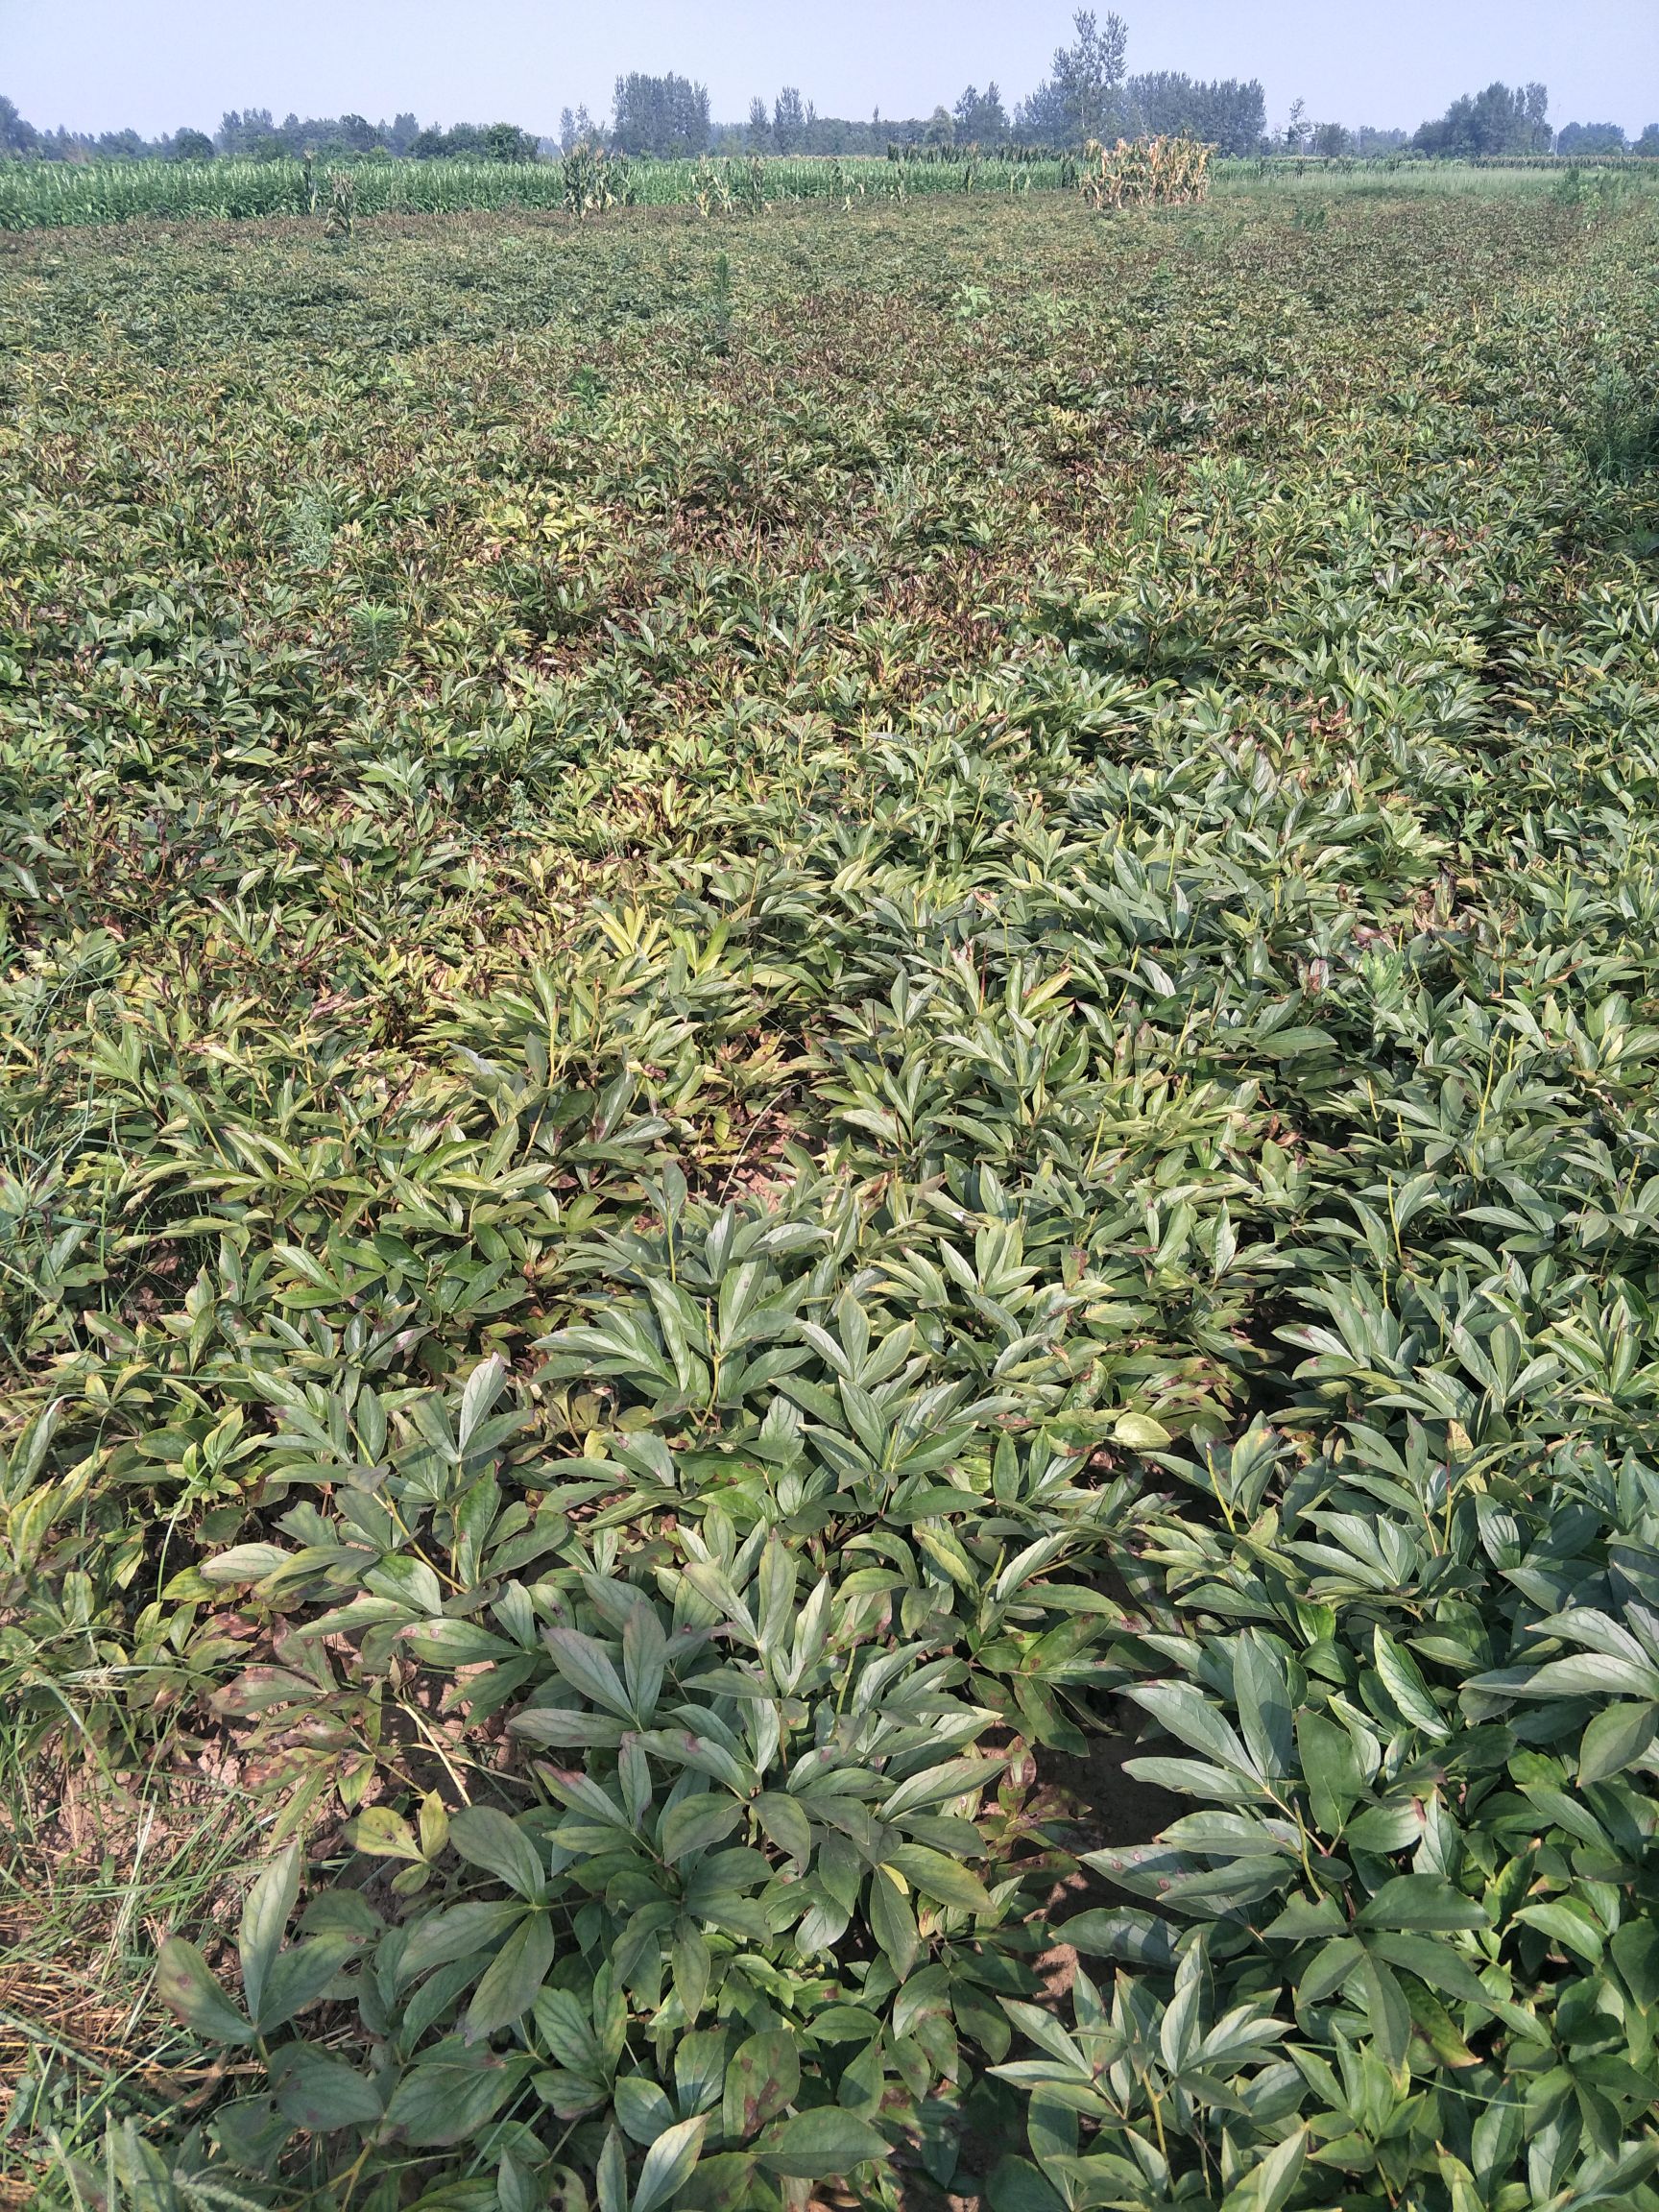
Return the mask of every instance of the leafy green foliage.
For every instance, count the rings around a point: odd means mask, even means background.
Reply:
[[[129,1761],[170,1731],[268,1777],[275,1833],[235,1928],[180,1930],[160,1950],[158,1990],[227,2073],[219,2100],[58,2164],[81,2200],[651,2211],[796,2205],[833,2179],[869,2203],[952,2189],[1003,2212],[1654,2206],[1659,1475],[1655,1475],[1654,478],[1593,447],[1596,378],[1637,392],[1655,302],[1652,208],[1636,193],[1592,225],[1547,195],[1340,197],[1318,227],[1225,190],[1204,208],[1092,223],[1076,201],[842,209],[709,231],[675,217],[356,230],[348,260],[308,231],[13,248],[1,617],[0,1325],[14,1379],[0,1491],[1,1686],[26,1736]],[[1128,1841],[1055,1780],[1128,1728],[1130,1780],[1176,1810]]]

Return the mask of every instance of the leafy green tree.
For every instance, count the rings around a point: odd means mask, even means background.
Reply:
[[[416,159],[469,158],[512,163],[534,162],[541,153],[536,138],[517,126],[500,122],[486,127],[463,122],[446,131],[430,126],[417,133],[408,150]]]
[[[1131,126],[1124,87],[1128,30],[1121,16],[1110,12],[1102,24],[1093,10],[1079,10],[1073,17],[1074,41],[1056,50],[1049,78],[1022,105],[1018,119],[1019,133],[1028,140],[1072,145],[1119,135]]]
[[[774,148],[780,153],[803,152],[807,144],[808,110],[798,88],[784,86],[775,103],[772,127]]]
[[[579,145],[592,144],[600,134],[599,129],[585,105],[580,104],[573,109],[567,106],[561,110],[559,140],[561,150],[566,154]]]
[[[1446,157],[1469,157],[1521,155],[1551,151],[1551,137],[1547,118],[1548,89],[1538,83],[1515,89],[1496,81],[1480,92],[1455,100],[1441,119],[1421,125],[1412,141],[1422,152]]]
[[[22,117],[13,102],[5,96],[0,96],[0,156],[24,156],[36,154],[39,149],[39,133]]]
[[[216,141],[220,151],[231,157],[255,160],[282,158],[292,150],[276,125],[270,108],[251,108],[245,111],[229,110],[223,115]],[[335,127],[330,124],[325,127],[330,134]],[[297,118],[288,121],[299,129]]]
[[[767,151],[772,143],[772,126],[770,112],[764,100],[758,95],[752,99],[746,132],[747,143],[751,149],[757,152]]]
[[[167,157],[180,161],[200,161],[214,159],[215,150],[211,138],[199,130],[185,128],[176,133],[167,149]]]
[[[1653,157],[1659,156],[1659,123],[1649,123],[1642,134],[1630,147],[1631,152],[1638,155]]]
[[[92,142],[92,150],[98,159],[134,161],[154,156],[157,150],[137,132],[130,128],[119,132],[104,133]]]
[[[1121,94],[1126,65],[1127,27],[1120,15],[1109,12],[1102,26],[1092,10],[1079,10],[1074,17],[1075,42],[1056,51],[1051,74],[1066,105],[1071,137],[1081,141],[1104,137],[1119,127],[1123,119]]]
[[[1623,154],[1628,149],[1623,128],[1616,123],[1570,123],[1563,128],[1557,140],[1556,150],[1559,154],[1579,156]]]
[[[998,84],[993,81],[982,94],[973,84],[967,87],[955,105],[954,116],[957,141],[984,146],[1001,145],[1010,135],[1010,123]]]
[[[617,150],[628,155],[672,157],[699,155],[708,150],[710,134],[709,97],[706,86],[672,73],[661,77],[633,72],[615,81],[613,134]]]
[[[1126,88],[1133,130],[1149,133],[1191,136],[1218,146],[1223,154],[1240,156],[1258,153],[1265,136],[1265,94],[1260,82],[1198,81],[1180,73],[1166,72],[1130,78]]]
[[[486,158],[495,162],[515,164],[531,164],[539,158],[539,145],[532,135],[518,127],[503,122],[498,122],[486,127],[483,135],[483,149]]]

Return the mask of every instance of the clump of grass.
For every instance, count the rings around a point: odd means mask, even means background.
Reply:
[[[261,1816],[257,1805],[201,1774],[163,1743],[142,1772],[126,1773],[76,1757],[66,1741],[45,1754],[14,1727],[0,1721],[0,2212],[47,2212],[85,2204],[79,2191],[86,2169],[105,2165],[107,2131],[135,2129],[164,2141],[216,2086],[221,2069],[209,2063],[156,1997],[157,1945],[176,1924],[203,1932],[234,1924],[250,1860],[258,1858]]]
[[[1630,485],[1659,466],[1659,409],[1649,393],[1642,391],[1623,369],[1607,368],[1596,378],[1580,436],[1581,448],[1593,476],[1609,483]]]
[[[733,276],[730,255],[722,250],[716,256],[710,289],[708,317],[709,349],[718,357],[724,358],[730,355],[734,316]]]
[[[325,567],[332,553],[338,522],[337,506],[325,491],[313,489],[301,492],[291,506],[287,520],[287,538],[297,565],[309,570]]]

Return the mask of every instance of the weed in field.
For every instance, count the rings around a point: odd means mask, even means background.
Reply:
[[[397,608],[367,601],[351,610],[351,630],[356,652],[365,673],[372,679],[378,676],[397,657],[402,643],[403,620]]]
[[[708,320],[709,348],[716,356],[723,358],[730,354],[733,318],[732,270],[729,255],[723,252],[716,256],[710,289]]]
[[[1593,385],[1583,436],[1585,456],[1594,474],[1613,483],[1629,483],[1659,466],[1659,406],[1650,395],[1640,392],[1629,375],[1620,369],[1603,369]]]
[[[339,519],[333,500],[325,491],[314,490],[301,493],[293,502],[288,518],[288,538],[296,562],[304,568],[319,569],[326,565],[335,542]]]

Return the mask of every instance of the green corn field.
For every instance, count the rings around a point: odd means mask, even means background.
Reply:
[[[332,164],[219,159],[206,162],[140,161],[91,163],[0,160],[0,232],[156,218],[234,221],[315,214]],[[709,200],[740,205],[933,196],[968,192],[1012,195],[1072,188],[1086,181],[1087,162],[1071,157],[976,156],[926,159],[919,154],[902,160],[825,156],[618,160],[613,167],[620,204],[675,205]],[[1211,175],[1235,185],[1310,185],[1318,190],[1500,190],[1579,174],[1646,183],[1659,179],[1659,161],[1635,156],[1582,162],[1542,156],[1505,161],[1237,159],[1213,163]],[[364,215],[570,208],[568,163],[557,159],[529,165],[485,161],[381,159],[349,164],[356,211]],[[1121,204],[1126,187],[1114,184],[1104,194],[1105,204]],[[1133,165],[1142,159],[1139,147],[1124,150]]]
[[[763,164],[0,167],[0,2161],[4,2212],[1659,2212],[1659,196],[1640,171],[1216,167],[1190,148],[1051,164]]]
[[[0,231],[144,219],[245,220],[310,213],[320,180],[313,166],[297,161],[253,162],[220,159],[208,162],[105,162],[0,161]],[[890,161],[868,157],[779,156],[759,161],[759,194],[765,203],[976,191],[1005,193],[1058,188],[1068,166],[1060,160]],[[560,209],[566,205],[565,163],[557,160],[529,165],[483,161],[382,159],[351,165],[357,210],[364,214],[421,214],[500,209]],[[708,172],[738,180],[753,166],[748,160],[661,160],[619,162],[624,200],[642,206],[688,204]]]

